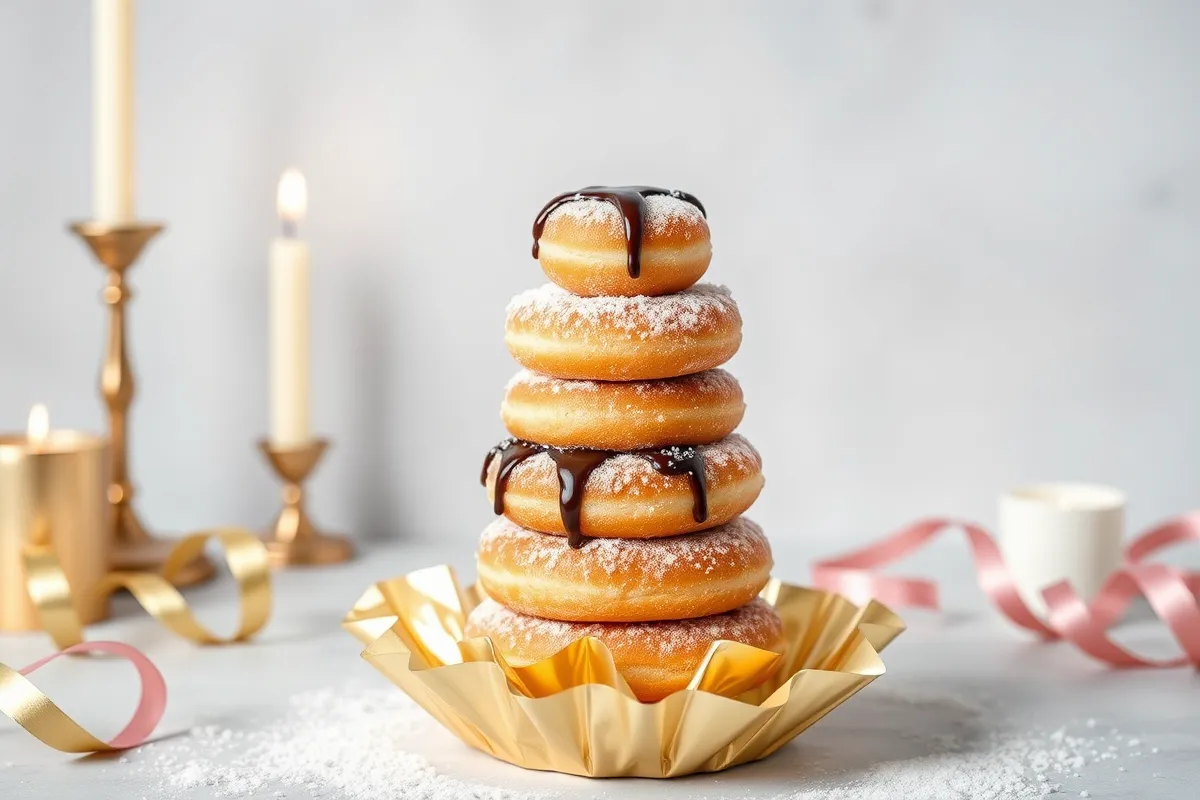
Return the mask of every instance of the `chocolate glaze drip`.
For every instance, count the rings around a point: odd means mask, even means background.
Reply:
[[[567,203],[584,199],[595,199],[607,202],[616,207],[622,216],[624,224],[627,256],[627,272],[632,279],[640,277],[641,265],[640,261],[643,236],[645,212],[645,197],[663,195],[674,197],[695,206],[706,217],[706,211],[698,198],[686,192],[649,186],[590,186],[578,191],[560,194],[544,206],[536,218],[533,228],[532,256],[537,259],[539,252],[539,242],[547,219],[554,210]]]
[[[708,519],[707,493],[703,454],[695,447],[672,446],[656,450],[637,451],[636,455],[646,458],[659,473],[666,475],[674,475],[687,474],[693,495],[693,518],[698,524]]]
[[[592,471],[612,454],[605,451],[586,449],[573,449],[547,448],[547,452],[556,463],[560,486],[560,514],[567,533],[569,546],[577,549],[583,546],[585,540],[581,531],[581,511],[584,487]]]
[[[490,450],[484,461],[480,482],[486,485],[489,468],[493,459],[499,457],[500,459],[494,494],[494,512],[498,515],[503,513],[503,498],[512,469],[526,459],[542,451],[542,446],[529,442],[510,438],[502,441]]]
[[[484,459],[480,482],[486,486],[489,469],[494,459],[500,458],[494,496],[494,512],[498,515],[504,512],[504,495],[512,469],[526,459],[542,452],[547,453],[556,463],[560,487],[560,512],[570,547],[581,548],[586,540],[581,531],[581,513],[584,487],[591,473],[607,459],[623,453],[585,448],[558,448],[508,437],[492,448]],[[688,475],[693,495],[693,518],[700,524],[709,518],[703,453],[695,447],[672,446],[659,449],[635,451],[629,454],[645,458],[655,470],[664,475]]]

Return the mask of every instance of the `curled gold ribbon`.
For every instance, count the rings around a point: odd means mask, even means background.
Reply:
[[[147,657],[135,648],[118,642],[93,641],[74,645],[16,671],[0,663],[0,711],[45,744],[59,751],[69,753],[105,752],[133,747],[143,742],[153,731],[162,716],[166,702],[166,687],[161,673]],[[66,654],[102,653],[128,660],[137,670],[141,688],[140,699],[129,721],[121,731],[109,741],[99,739],[78,724],[34,685],[26,676],[58,657]]]
[[[166,703],[166,687],[160,672],[146,656],[133,647],[117,642],[85,641],[83,627],[73,604],[71,587],[55,553],[44,537],[39,537],[22,553],[27,590],[42,626],[52,639],[58,651],[18,671],[0,663],[0,711],[48,746],[66,753],[103,752],[133,747],[145,741],[160,720]],[[266,548],[256,536],[245,530],[226,528],[192,534],[182,539],[169,553],[160,572],[112,572],[94,589],[102,599],[121,589],[128,590],[150,615],[171,631],[198,644],[220,644],[244,640],[259,631],[269,619],[271,604],[270,570]],[[114,738],[106,742],[83,729],[25,676],[61,655],[102,653],[128,659],[138,671],[142,695],[129,722]],[[238,629],[229,637],[218,636],[198,622],[172,581],[179,571],[201,554],[209,540],[217,540],[238,587],[240,611]]]
[[[221,644],[244,640],[259,631],[269,618],[271,605],[270,572],[266,548],[256,536],[245,530],[225,528],[195,533],[183,538],[170,552],[160,572],[112,572],[94,589],[103,597],[122,589],[128,590],[145,610],[169,630],[198,644]],[[218,636],[197,621],[186,601],[171,582],[178,572],[200,554],[210,539],[221,543],[224,558],[238,586],[240,617],[238,628],[230,637]],[[50,635],[59,651],[84,642],[83,628],[72,603],[70,586],[53,550],[47,546],[28,547],[23,555],[28,592],[44,629]]]

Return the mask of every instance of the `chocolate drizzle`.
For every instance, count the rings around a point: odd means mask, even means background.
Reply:
[[[708,516],[707,493],[703,453],[695,447],[687,446],[672,446],[660,449],[639,451],[635,454],[647,459],[657,472],[666,475],[687,475],[691,486],[693,497],[693,518],[698,524],[706,521]]]
[[[544,206],[536,218],[533,228],[532,256],[537,259],[539,252],[539,244],[546,222],[553,211],[566,203],[586,199],[594,199],[607,202],[616,207],[623,218],[627,258],[627,270],[630,278],[637,279],[641,271],[641,254],[645,217],[645,198],[652,196],[670,196],[684,201],[694,206],[706,217],[706,211],[698,198],[686,192],[649,186],[590,186],[578,191],[560,194]]]
[[[481,477],[481,482],[486,485],[489,468],[493,459],[499,455],[500,459],[494,495],[494,512],[498,515],[503,513],[503,498],[512,469],[526,459],[542,451],[542,446],[529,442],[510,438],[504,440],[490,450],[484,462]]]
[[[560,515],[568,535],[568,546],[578,549],[586,542],[581,531],[581,512],[584,488],[592,471],[612,454],[601,450],[547,448],[547,453],[556,462],[560,488]]]
[[[490,449],[482,465],[481,484],[486,485],[490,466],[495,459],[499,460],[494,496],[494,512],[499,515],[504,512],[504,496],[512,469],[528,458],[544,451],[556,464],[560,488],[560,514],[570,547],[579,548],[586,542],[581,530],[581,514],[584,488],[591,473],[607,459],[623,453],[585,448],[560,448],[509,438]],[[707,495],[703,452],[696,447],[672,446],[663,448],[635,451],[629,454],[645,458],[659,474],[671,476],[687,474],[693,495],[693,517],[698,524],[708,519]]]

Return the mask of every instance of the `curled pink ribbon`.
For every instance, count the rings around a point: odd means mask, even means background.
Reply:
[[[163,676],[156,666],[140,651],[128,645],[110,641],[90,641],[67,647],[16,671],[0,663],[0,710],[44,743],[63,752],[76,753],[99,752],[125,749],[139,745],[150,736],[164,713],[167,693]],[[64,654],[104,653],[128,660],[136,668],[140,681],[140,698],[131,719],[117,735],[107,742],[98,739],[78,725],[25,677]]]
[[[883,575],[876,571],[917,551],[944,530],[957,527],[965,533],[970,546],[977,582],[994,606],[1010,621],[1046,639],[1065,639],[1090,656],[1115,667],[1175,667],[1189,664],[1200,669],[1200,574],[1188,573],[1164,564],[1145,562],[1149,557],[1166,548],[1189,541],[1200,542],[1200,512],[1190,512],[1153,528],[1134,539],[1126,548],[1123,567],[1111,574],[1089,605],[1065,580],[1041,590],[1048,609],[1047,620],[1039,619],[1022,600],[994,538],[982,526],[946,518],[924,519],[864,548],[813,564],[813,584],[861,603],[870,597],[893,607],[915,607],[937,610],[940,606],[938,585],[930,579]],[[1142,595],[1171,632],[1183,651],[1180,657],[1165,659],[1143,658],[1111,640],[1106,632],[1119,620],[1133,600]]]

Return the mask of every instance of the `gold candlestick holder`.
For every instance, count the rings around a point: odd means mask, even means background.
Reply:
[[[135,262],[148,242],[164,229],[162,225],[151,223],[133,223],[113,224],[95,221],[70,224],[70,230],[80,237],[107,272],[107,282],[101,296],[109,311],[108,337],[100,377],[100,389],[108,410],[110,437],[110,482],[107,492],[109,507],[108,529],[112,538],[111,567],[116,570],[158,571],[175,543],[168,539],[160,539],[150,534],[139,519],[133,505],[135,491],[128,470],[128,414],[135,391],[135,381],[127,352],[125,308],[133,293],[126,282],[125,273]],[[173,577],[174,582],[183,587],[208,580],[216,572],[211,562],[201,554]]]
[[[276,567],[341,563],[350,559],[354,552],[353,545],[344,537],[325,534],[318,531],[305,509],[303,484],[329,447],[329,440],[317,438],[306,444],[293,446],[277,446],[263,438],[258,443],[258,447],[279,477],[284,481],[282,496],[284,505],[270,532],[263,535],[272,565]]]

